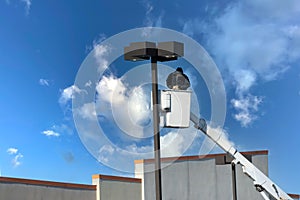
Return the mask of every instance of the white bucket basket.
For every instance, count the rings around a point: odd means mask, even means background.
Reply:
[[[189,127],[190,118],[190,114],[191,98],[192,91],[182,90],[161,90],[160,93],[161,114],[160,119],[160,126],[164,127],[177,128],[185,128]]]

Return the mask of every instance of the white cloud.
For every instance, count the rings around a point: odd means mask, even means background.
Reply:
[[[109,162],[109,157],[111,157],[115,151],[114,147],[111,147],[113,146],[107,144],[107,145],[102,146],[99,151],[99,155],[98,159],[100,162],[107,163]]]
[[[20,0],[19,2],[26,4],[25,5],[25,9],[26,15],[29,15],[30,10],[32,2],[32,0]],[[6,4],[8,4],[8,6],[11,2],[11,0],[5,0]]]
[[[162,135],[160,139],[161,143],[161,149],[162,149],[161,153],[162,157],[167,157],[180,156],[184,153],[185,147],[184,143],[185,143],[184,137],[183,135],[178,133],[179,132],[169,132],[169,133],[163,136]]]
[[[249,95],[248,96],[239,98],[240,99],[233,99],[232,98],[231,103],[233,106],[237,111],[237,113],[233,115],[235,119],[240,122],[243,127],[247,127],[250,124],[256,119],[257,119],[257,115],[255,114],[254,113],[258,111],[259,105],[263,102],[262,97],[261,97]]]
[[[220,138],[223,138],[229,142],[230,142],[230,143],[234,148],[235,144],[231,141],[229,139],[229,134],[224,128],[218,127],[213,127],[210,125],[208,125],[207,130],[208,133],[216,135],[220,135]]]
[[[146,9],[145,18],[144,24],[149,27],[152,27],[154,23],[153,20],[153,18],[151,16],[152,11],[153,13],[154,7],[151,2],[146,0],[147,1],[142,2],[144,3],[145,11]]]
[[[98,72],[102,73],[103,72],[110,66],[108,66],[108,62],[107,55],[108,57],[111,51],[111,47],[108,45],[101,44],[106,38],[105,34],[100,34],[93,40],[92,45],[87,45],[86,48],[86,52],[89,53],[90,53],[91,50],[93,54],[92,54],[98,66]],[[92,83],[93,82],[89,81],[85,84],[86,87],[90,87]]]
[[[97,44],[99,45],[94,46],[94,57],[95,57],[97,61],[99,66],[98,65],[99,70],[104,70],[108,68],[108,62],[106,58],[105,60],[105,55],[107,55],[109,51],[110,50],[108,46],[104,45],[103,45]]]
[[[25,3],[25,7],[26,15],[28,15],[31,7],[32,1],[30,0],[21,0],[21,2]]]
[[[300,2],[297,0],[289,0],[285,1],[275,0],[266,0],[262,1],[256,0],[251,1],[235,1],[220,13],[213,15],[214,17],[209,20],[191,19],[186,21],[183,25],[183,31],[192,36],[198,34],[205,38],[206,45],[224,74],[227,73],[224,77],[227,83],[233,83],[236,89],[237,98],[244,102],[243,99],[248,95],[251,88],[260,83],[261,80],[266,81],[275,80],[287,70],[296,61],[300,59],[300,28],[299,23],[296,19],[300,19]],[[258,109],[254,109],[250,107],[242,108],[238,108],[241,112],[234,117],[241,122],[243,126],[251,122]],[[237,102],[234,98],[231,102]]]
[[[107,38],[103,35],[100,35],[99,38],[93,41],[93,55],[96,60],[96,61],[98,65],[98,71],[101,72],[105,70],[109,67],[108,65],[108,61],[106,57],[108,56],[111,50],[111,49],[108,45],[104,45],[100,43]]]
[[[150,97],[145,94],[144,90],[140,87],[136,87],[134,88],[133,88],[128,99],[128,104],[129,116],[133,122],[139,125],[142,125],[146,123],[149,119],[151,114],[150,109],[149,99]]]
[[[89,81],[85,83],[85,87],[91,87],[92,85],[92,83],[90,79]]]
[[[244,93],[249,91],[249,90],[256,82],[256,73],[250,70],[247,70],[242,69],[235,71],[233,74],[235,80],[236,88],[236,93],[240,96],[244,94]]]
[[[111,75],[112,76],[106,77],[108,76],[103,76],[101,80],[99,82],[96,87],[96,90],[101,100],[102,100],[111,104],[121,104],[125,103],[126,98],[126,94],[125,93],[127,90],[126,86],[125,86],[121,80]]]
[[[105,34],[100,34],[93,40],[92,45],[87,45],[86,48],[86,53],[90,53],[90,51],[91,51],[98,45],[106,39],[106,38]]]
[[[142,146],[144,145],[139,146],[135,143],[130,145],[129,145],[125,147],[125,150],[129,152],[133,152],[135,154],[144,154],[151,153],[149,154],[153,155],[153,146],[148,145]]]
[[[16,154],[18,151],[18,149],[14,148],[9,148],[8,150],[7,148],[7,153],[11,155]]]
[[[191,37],[192,37],[196,34],[194,33],[200,33],[204,31],[203,28],[203,27],[205,24],[198,19],[189,19],[191,20],[187,20],[184,24],[183,22],[183,27],[182,32]]]
[[[128,85],[124,84],[122,78],[118,78],[111,75],[109,76],[102,76],[101,80],[96,84],[96,97],[95,101],[87,103],[73,110],[74,114],[79,117],[84,121],[91,122],[98,119],[99,116],[103,120],[108,119],[116,127],[122,131],[123,139],[129,139],[128,136],[132,139],[137,140],[141,138],[146,137],[150,134],[150,130],[152,130],[151,122],[150,99],[150,93],[147,95],[142,87],[131,87]],[[88,133],[90,131],[84,131]]]
[[[210,35],[211,48],[217,59],[221,63],[226,65],[232,75],[237,69],[251,70],[261,78],[267,80],[275,79],[280,72],[284,72],[288,66],[287,63],[290,60],[287,60],[288,50],[290,45],[289,38],[280,30],[286,27],[279,21],[273,20],[271,21],[265,20],[269,16],[261,14],[258,19],[251,14],[252,12],[245,12],[250,8],[245,6],[246,3],[239,2],[226,11],[223,15],[216,20],[216,24],[219,30],[217,33]],[[243,79],[239,79],[237,83],[243,85]],[[256,14],[258,10],[252,10]],[[263,6],[264,2],[259,4]],[[289,11],[286,15],[290,15]],[[227,50],[223,50],[225,46]]]
[[[118,127],[125,133],[138,138],[146,135],[148,129],[145,129],[145,125],[147,125],[150,120],[151,115],[149,103],[150,96],[145,93],[142,87],[129,87],[123,83],[122,79],[111,76],[103,76],[99,82],[96,87],[97,95],[96,105],[97,113],[105,116],[108,118],[113,118]]]
[[[59,125],[54,125],[51,127],[51,131],[52,130],[57,133],[64,133],[70,135],[74,134],[73,133],[73,131],[71,127],[66,124],[61,124]]]
[[[16,148],[9,148],[8,150],[7,148],[7,153],[10,155],[14,155],[14,158],[12,160],[13,167],[19,167],[17,166],[21,165],[21,160],[24,156],[20,153],[19,154],[19,150]]]
[[[12,163],[14,167],[17,167],[22,164],[21,161],[21,160],[24,156],[20,153],[19,153],[12,159]]]
[[[76,110],[76,114],[78,114],[84,119],[95,120],[97,119],[97,115],[96,111],[95,104],[94,102],[90,103],[85,104],[81,107]]]
[[[49,137],[53,136],[54,137],[59,137],[60,135],[60,134],[52,130],[46,130],[41,133]]]
[[[49,86],[50,85],[50,81],[46,79],[39,79],[39,84],[43,86]]]
[[[63,105],[67,103],[69,100],[73,99],[75,94],[78,94],[82,92],[83,91],[79,89],[76,85],[73,85],[64,89],[63,90],[61,93],[60,100],[59,98],[59,103]]]
[[[145,0],[142,2],[144,6],[146,12],[145,13],[145,17],[144,22],[143,22],[146,27],[162,27],[162,23],[163,13],[162,13],[157,16],[155,16],[154,11],[154,6],[151,1],[147,0]],[[146,28],[148,29],[144,29],[142,33],[142,36],[146,37],[150,35],[152,31],[152,29]]]

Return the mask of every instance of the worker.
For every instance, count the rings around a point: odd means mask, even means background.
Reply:
[[[167,86],[169,89],[178,90],[188,90],[186,89],[190,87],[190,82],[188,77],[183,73],[183,69],[180,67],[178,67],[175,72],[171,73],[168,77],[166,81]]]

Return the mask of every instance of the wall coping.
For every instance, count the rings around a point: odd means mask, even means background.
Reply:
[[[141,179],[137,178],[126,177],[118,176],[104,175],[100,174],[96,174],[92,176],[92,180],[93,179],[108,180],[113,181],[131,182],[136,183],[141,183],[142,181]]]
[[[300,197],[300,195],[298,194],[288,194],[291,198],[295,199],[299,199]]]
[[[161,162],[182,161],[199,160],[205,159],[209,159],[216,158],[221,156],[225,156],[228,154],[224,153],[220,153],[222,154],[217,154],[199,155],[189,156],[171,157],[167,157],[161,158]],[[249,155],[249,156],[256,155],[268,155],[268,150],[260,150],[258,151],[252,151],[242,152],[240,153],[246,156]],[[154,159],[142,159],[140,160],[136,160],[135,159],[134,164],[149,163],[154,163]]]

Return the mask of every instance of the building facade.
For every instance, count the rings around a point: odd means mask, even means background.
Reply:
[[[255,190],[252,180],[242,172],[241,165],[234,166],[231,164],[232,158],[225,154],[212,154],[204,156],[189,156],[169,158],[162,158],[162,187],[163,191],[162,195],[164,200],[197,200],[201,199],[206,200],[263,200],[260,194]],[[92,175],[92,185],[66,183],[25,179],[4,177],[0,177],[0,200],[100,200],[155,200],[154,159],[148,159],[146,160],[135,160],[135,178],[103,175]],[[264,173],[268,176],[268,151],[253,151],[251,152],[244,152],[243,155],[258,167]],[[293,194],[289,194],[293,199],[299,200],[299,195]]]
[[[175,158],[162,158],[162,181],[163,199],[167,200],[180,199],[187,199],[192,200],[205,199],[219,200],[217,199],[228,200],[240,199],[247,200],[264,200],[260,194],[255,189],[253,185],[253,181],[242,172],[241,166],[232,166],[231,161],[233,160],[229,155],[223,154],[212,154],[214,155],[200,156],[190,156]],[[152,158],[148,160],[143,160],[135,161],[135,167],[136,176],[142,179],[143,200],[151,200],[155,199],[154,161]],[[242,154],[264,173],[268,175],[268,151],[255,151],[253,152],[245,152]]]

